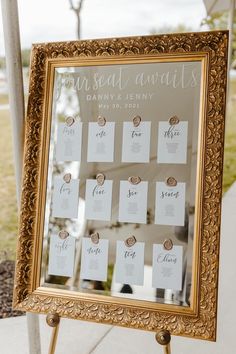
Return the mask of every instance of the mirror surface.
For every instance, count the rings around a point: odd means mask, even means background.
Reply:
[[[181,59],[180,61],[102,65],[97,65],[55,68],[52,102],[51,126],[45,211],[41,285],[63,289],[69,289],[78,292],[96,294],[184,306],[189,306],[193,268],[193,245],[195,221],[195,206],[197,179],[197,169],[200,113],[202,109],[200,99],[202,62]],[[178,184],[185,183],[184,225],[163,225],[155,223],[156,193],[156,182],[166,182],[168,177],[174,177]],[[162,245],[166,239],[171,239],[174,246],[182,246],[181,268],[177,270],[181,275],[181,290],[153,286],[153,245]],[[120,221],[119,214],[120,196],[120,181],[128,181],[129,176],[139,176],[141,180],[148,182],[146,222],[132,222]],[[82,239],[98,232],[100,237],[109,241],[107,281],[84,279],[80,278]],[[144,243],[143,285],[128,284],[117,281],[117,241],[124,241],[133,235],[138,243]],[[123,130],[123,122],[133,123],[133,118],[137,115],[141,117],[141,122],[151,122],[150,141],[150,162],[122,162]],[[102,173],[107,181],[113,181],[112,193],[111,220],[90,220],[85,218],[86,201],[85,203],[86,180],[96,178],[97,173]],[[157,148],[160,130],[159,121],[169,123],[169,118],[177,116],[179,121],[169,133],[178,132],[178,125],[187,121],[186,163],[175,161],[171,163],[157,162],[157,151],[160,156],[162,147]],[[115,122],[114,145],[114,162],[88,162],[88,130],[89,122],[97,123],[98,116],[105,117],[106,123]],[[78,218],[53,217],[53,194],[56,193],[55,177],[63,178],[69,172],[73,181],[79,179]],[[49,251],[52,237],[65,229],[75,241],[75,256],[73,260],[74,268],[72,277],[49,274],[48,267],[50,256],[54,257],[58,268],[65,266],[61,257],[57,259]],[[56,154],[60,147],[59,126],[61,122],[68,134],[68,116],[73,118],[71,127],[82,123],[81,161],[57,161]],[[167,278],[172,276],[167,268],[161,268]],[[176,153],[174,144],[170,144],[168,153]],[[165,212],[170,214],[174,211],[167,208]],[[67,140],[67,150],[72,148]],[[137,143],[132,149],[140,149]],[[132,272],[131,268],[126,268],[127,273]],[[137,211],[131,210],[131,214]]]

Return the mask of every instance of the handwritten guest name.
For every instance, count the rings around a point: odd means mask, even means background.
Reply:
[[[75,135],[75,131],[74,128],[69,127],[65,126],[63,129],[63,135],[70,136],[74,136]]]
[[[132,139],[137,137],[141,137],[142,133],[140,130],[132,130],[131,133],[131,137]]]
[[[128,258],[134,259],[136,256],[136,252],[131,250],[129,251],[125,251],[124,256],[125,259]]]
[[[90,247],[87,249],[87,253],[90,254],[97,256],[97,255],[101,254],[101,249],[98,247]]]
[[[161,191],[161,199],[168,198],[176,198],[176,200],[179,196],[179,192],[178,191],[176,192],[171,191],[170,193],[170,191],[166,191],[166,192]]]
[[[71,191],[70,186],[69,188],[68,183],[63,183],[60,189],[60,194],[66,194],[70,195]]]
[[[179,137],[180,135],[180,131],[176,128],[174,127],[176,126],[171,126],[167,129],[169,130],[164,131],[164,137],[168,139],[173,139],[175,137]]]
[[[138,195],[138,191],[134,189],[129,189],[128,191],[127,198],[130,198],[135,196]]]
[[[99,131],[97,134],[96,132],[96,137],[98,138],[102,138],[106,136],[106,132],[103,130]]]
[[[177,263],[177,259],[176,255],[172,254],[166,254],[162,253],[158,255],[157,259],[157,263],[164,263],[171,264],[175,264]]]
[[[60,240],[59,242],[55,244],[55,247],[58,253],[62,253],[62,252],[67,250],[70,245],[69,243],[69,239],[67,237],[66,239],[61,242]]]
[[[101,186],[97,185],[93,188],[92,195],[93,197],[97,196],[101,196],[105,194],[106,193],[104,188]]]

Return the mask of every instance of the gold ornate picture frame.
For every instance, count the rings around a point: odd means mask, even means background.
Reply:
[[[180,335],[214,341],[216,337],[217,313],[217,298],[220,236],[221,206],[224,136],[227,70],[228,32],[224,31],[92,40],[58,43],[36,44],[32,50],[29,95],[25,137],[24,167],[20,222],[15,279],[14,300],[14,307],[20,310],[39,313],[57,313],[62,317],[98,322],[152,331],[165,329],[174,335]],[[188,247],[192,244],[191,259],[191,291],[186,304],[174,301],[152,301],[144,297],[118,296],[116,291],[94,289],[93,291],[81,289],[56,279],[46,280],[49,231],[45,230],[47,209],[50,209],[49,196],[51,192],[49,174],[53,171],[50,165],[54,133],[53,113],[56,78],[62,67],[67,76],[74,67],[77,79],[81,71],[92,73],[104,70],[111,72],[115,68],[124,65],[128,68],[124,76],[130,75],[146,65],[145,70],[159,70],[167,64],[168,72],[178,74],[179,66],[194,64],[199,72],[199,84],[198,99],[193,95],[193,104],[196,109],[197,122],[193,122],[193,132],[196,127],[195,142],[197,149],[195,165],[190,166],[189,179],[194,187],[193,205],[188,206],[189,220],[194,210],[192,243],[188,243]],[[124,226],[117,222],[106,228],[106,235]],[[122,112],[135,113],[139,113],[137,108],[126,106]],[[190,84],[183,93],[187,97],[191,89]],[[82,103],[87,98],[81,94],[80,99]],[[168,99],[164,106],[168,107],[171,103]],[[90,105],[88,96],[85,109]],[[169,86],[165,83],[164,95]],[[68,99],[67,108],[72,102]],[[191,180],[190,171],[195,177]],[[114,107],[110,106],[110,115]],[[177,100],[173,94],[172,99]],[[185,100],[182,105],[187,105]]]

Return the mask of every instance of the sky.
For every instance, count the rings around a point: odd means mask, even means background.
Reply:
[[[82,39],[109,37],[113,37],[150,34],[150,30],[160,28],[164,26],[176,26],[180,23],[197,30],[202,19],[207,15],[202,0],[84,0],[84,5],[81,14],[81,35]],[[32,43],[42,42],[76,40],[76,16],[70,9],[69,0],[18,0],[19,16],[22,48],[30,48]],[[2,27],[2,13],[0,9],[0,55],[4,55],[3,25]]]

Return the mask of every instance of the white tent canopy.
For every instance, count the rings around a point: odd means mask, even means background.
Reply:
[[[235,1],[233,0],[203,0],[208,15],[218,12],[221,12],[230,9],[232,5],[233,2],[234,6],[235,8]]]
[[[207,15],[211,15],[217,12],[228,11],[229,15],[228,16],[228,20],[229,40],[229,46],[228,51],[229,55],[228,66],[228,71],[230,70],[231,64],[232,39],[233,33],[234,12],[235,8],[236,2],[235,0],[203,0],[205,7],[206,7]]]

